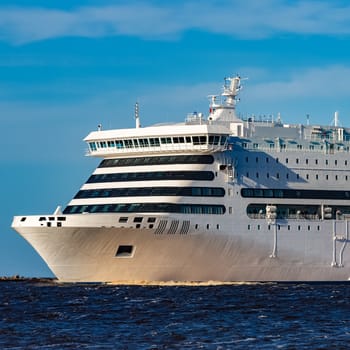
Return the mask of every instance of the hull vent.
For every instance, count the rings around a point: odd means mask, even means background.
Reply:
[[[175,234],[179,225],[179,220],[173,220],[171,223],[168,233],[169,234]]]
[[[179,233],[182,234],[187,234],[189,230],[190,225],[190,221],[188,220],[184,221],[183,222]]]
[[[167,220],[160,220],[158,227],[155,231],[154,234],[163,234],[164,231],[167,225]]]

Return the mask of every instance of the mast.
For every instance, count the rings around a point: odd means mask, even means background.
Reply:
[[[235,114],[235,107],[239,99],[237,96],[242,88],[241,83],[241,77],[237,75],[238,76],[225,78],[224,81],[223,91],[220,96],[222,97],[220,102],[217,101],[217,95],[209,95],[210,103],[210,112],[209,119],[213,121],[215,120],[225,122],[232,122],[241,121]]]
[[[135,126],[136,128],[140,128],[141,124],[140,125],[139,110],[139,105],[137,101],[135,104]]]

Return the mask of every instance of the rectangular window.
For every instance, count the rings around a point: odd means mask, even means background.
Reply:
[[[124,148],[124,145],[123,140],[116,140],[115,143],[117,148]]]
[[[94,142],[90,142],[89,145],[91,151],[96,151],[97,150],[96,143]]]
[[[199,139],[200,143],[201,144],[206,144],[207,142],[207,137],[205,136],[200,136],[200,141]],[[223,137],[220,139],[223,140]]]
[[[119,223],[126,223],[128,221],[128,217],[120,217],[119,219]]]

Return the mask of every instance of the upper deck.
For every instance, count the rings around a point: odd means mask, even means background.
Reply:
[[[89,145],[88,155],[92,156],[105,157],[128,155],[133,155],[155,153],[187,153],[191,152],[210,153],[222,151],[227,147],[227,141],[230,131],[227,127],[220,125],[199,124],[195,125],[183,124],[174,124],[172,125],[164,125],[141,128],[98,131],[92,132],[84,139]]]
[[[236,95],[240,89],[240,77],[226,78],[221,103],[216,102],[216,96],[211,96],[210,114],[206,120],[201,113],[194,113],[188,116],[185,123],[162,125],[157,125],[141,128],[138,113],[138,105],[135,106],[135,113],[136,127],[132,129],[123,129],[109,130],[103,131],[100,126],[98,131],[91,132],[84,140],[89,144],[88,155],[102,157],[108,157],[151,154],[158,153],[211,153],[223,151],[227,148],[227,140],[230,135],[243,136],[243,121],[236,117],[235,112]]]
[[[235,113],[236,98],[241,88],[239,76],[234,78],[226,78],[220,102],[217,95],[210,95],[210,112],[206,119],[202,113],[194,113],[189,115],[184,123],[170,124],[160,124],[141,128],[138,113],[138,108],[136,104],[135,113],[136,127],[128,129],[102,130],[100,126],[97,131],[93,131],[84,139],[88,144],[88,155],[100,157],[117,157],[152,154],[191,153],[207,153],[221,152],[227,149],[229,136],[237,137],[233,142],[237,144],[241,144],[242,148],[272,152],[279,151],[308,151],[328,153],[341,152],[350,152],[350,129],[339,126],[338,112],[335,112],[334,125],[329,126],[294,124],[283,124],[279,114],[276,121],[251,117],[244,120],[237,117]]]

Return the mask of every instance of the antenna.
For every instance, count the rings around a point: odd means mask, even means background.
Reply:
[[[137,101],[135,104],[135,126],[136,128],[140,128],[141,124],[140,126],[139,110],[139,105]]]
[[[334,114],[334,122],[333,122],[335,127],[338,127],[339,125],[339,113],[337,110]]]

